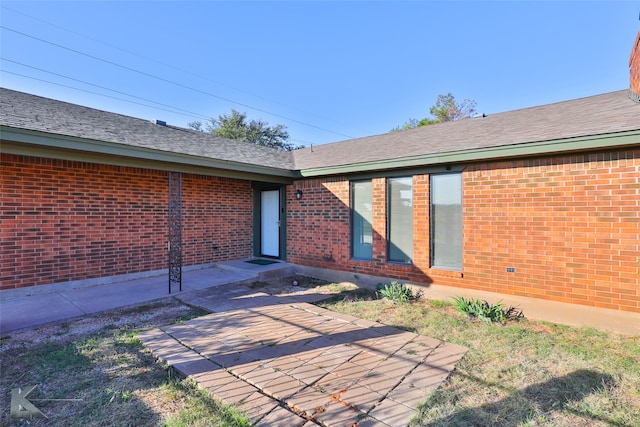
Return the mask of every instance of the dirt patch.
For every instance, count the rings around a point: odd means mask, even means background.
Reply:
[[[32,345],[46,342],[51,343],[71,340],[75,337],[85,336],[109,328],[124,328],[147,329],[164,324],[173,323],[182,319],[193,317],[197,313],[204,314],[205,312],[199,309],[195,309],[180,302],[173,297],[160,302],[113,310],[95,315],[88,315],[48,325],[10,332],[0,340],[0,355],[8,350],[22,346],[26,343]]]
[[[355,285],[350,283],[334,283],[319,279],[297,275],[286,277],[269,281],[260,281],[252,283],[249,287],[275,296],[281,296],[291,294],[305,294],[309,293],[322,294],[326,294],[328,298],[333,295],[353,291],[359,288]]]

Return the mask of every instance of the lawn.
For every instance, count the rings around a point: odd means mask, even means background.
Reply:
[[[451,301],[416,300],[397,304],[364,290],[347,290],[335,285],[308,281],[310,291],[326,290],[337,294],[320,304],[324,308],[353,315],[468,347],[469,351],[443,386],[426,398],[411,426],[640,426],[640,336],[624,336],[601,332],[592,328],[579,328],[522,320],[500,324],[474,320],[456,311]],[[66,323],[17,333],[3,339],[0,345],[0,372],[1,425],[68,426],[72,425],[93,426],[244,426],[249,425],[240,413],[206,395],[187,380],[178,378],[164,365],[156,361],[135,337],[140,331],[200,316],[205,312],[170,299],[159,303],[92,316]],[[32,401],[50,418],[30,421],[9,420],[9,393],[12,388],[38,385]],[[251,286],[275,293],[284,291],[265,282]],[[79,399],[68,401],[39,400],[35,399]]]
[[[335,297],[319,305],[330,310],[350,314],[442,340],[466,346],[470,349],[443,386],[426,398],[419,413],[410,423],[414,426],[640,426],[640,336],[624,336],[602,332],[593,328],[579,328],[523,319],[502,324],[476,320],[456,311],[452,301],[422,300],[398,304],[385,299],[378,299],[370,293],[360,291]]]

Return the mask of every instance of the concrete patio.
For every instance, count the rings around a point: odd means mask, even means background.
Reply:
[[[301,293],[279,297],[256,291],[244,286],[223,286],[192,292],[179,297],[186,302],[208,309],[214,313],[190,321],[153,330],[139,335],[140,340],[156,356],[170,365],[183,375],[192,378],[199,386],[226,403],[234,405],[244,412],[254,426],[397,426],[406,425],[415,414],[419,406],[448,376],[468,349],[358,318],[328,311],[310,304],[327,296]]]
[[[10,290],[0,291],[0,336],[16,330],[35,327],[120,308],[148,303],[176,296],[187,298],[190,293],[221,286],[233,286],[244,283],[263,280],[267,280],[292,274],[294,265],[281,262],[268,265],[251,264],[245,260],[235,260],[216,264],[208,268],[184,269],[183,275],[182,291],[175,283],[172,287],[172,293],[168,292],[167,272],[142,277],[131,277],[125,276],[101,279],[97,281],[89,280],[78,283],[71,282]],[[99,283],[109,279],[108,283]]]

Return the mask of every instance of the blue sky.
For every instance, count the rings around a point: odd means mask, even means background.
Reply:
[[[452,93],[458,99],[475,99],[478,112],[490,114],[629,88],[628,60],[639,26],[640,2],[592,1],[587,2],[425,1],[403,2],[322,2],[114,1],[108,2],[2,1],[0,11],[1,86],[146,119],[160,119],[177,126],[231,112],[231,108],[247,113],[249,118],[287,126],[293,143],[310,145],[384,133],[409,119],[426,117],[438,94]]]

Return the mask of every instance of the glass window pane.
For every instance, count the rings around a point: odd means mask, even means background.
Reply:
[[[447,174],[445,175],[431,175],[431,229],[432,251],[432,267],[462,270],[462,179],[461,174]]]
[[[352,223],[352,258],[372,260],[372,244],[373,240],[372,231],[372,188],[371,181],[363,181],[359,182],[351,182],[351,189]]]
[[[401,178],[393,178],[388,180],[387,200],[388,206],[388,260],[393,261],[407,263],[411,263],[413,255],[413,200],[412,177],[405,177]]]

